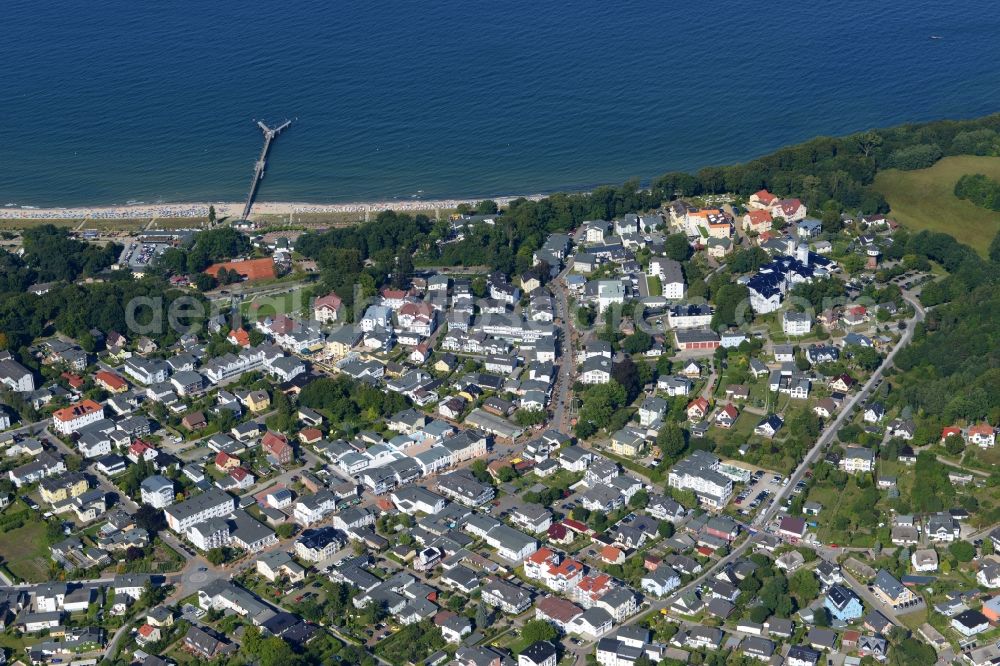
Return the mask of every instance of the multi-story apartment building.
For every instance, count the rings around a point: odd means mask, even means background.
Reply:
[[[718,471],[720,462],[718,458],[705,451],[697,450],[673,466],[668,475],[668,486],[686,490],[692,490],[697,495],[699,502],[713,508],[720,508],[726,505],[733,492],[733,482]]]
[[[90,398],[58,410],[53,413],[53,423],[57,432],[63,435],[69,435],[83,428],[104,418],[104,407]]]
[[[235,510],[235,501],[233,497],[220,489],[212,488],[183,502],[166,507],[164,512],[168,526],[176,533],[185,534],[192,525],[214,518],[219,518],[227,516]]]

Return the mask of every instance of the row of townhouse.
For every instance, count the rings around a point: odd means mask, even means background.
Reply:
[[[487,455],[489,439],[485,433],[472,429],[455,434],[453,428],[441,421],[431,421],[420,429],[407,434],[401,434],[387,442],[379,442],[372,446],[353,446],[344,441],[324,442],[318,445],[318,449],[349,477],[405,460],[412,460],[420,476],[429,476],[471,459]]]

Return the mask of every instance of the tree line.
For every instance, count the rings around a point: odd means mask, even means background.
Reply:
[[[570,231],[586,220],[616,218],[628,213],[655,209],[675,198],[726,193],[748,196],[759,189],[798,196],[809,207],[835,218],[841,212],[872,214],[889,212],[887,201],[871,187],[878,170],[888,168],[921,168],[948,154],[998,154],[1000,114],[973,120],[941,121],[870,131],[837,138],[820,137],[742,164],[707,167],[695,173],[671,172],[654,179],[645,187],[636,179],[617,186],[601,186],[588,193],[554,194],[539,200],[516,199],[492,224],[476,224],[465,230],[461,240],[451,242],[448,221],[433,221],[425,216],[383,212],[373,222],[301,236],[296,250],[320,263],[325,286],[334,290],[345,300],[351,300],[355,283],[371,290],[383,284],[399,261],[428,265],[481,265],[513,275],[531,268],[533,252],[541,247],[549,233]],[[496,206],[486,205],[481,210],[492,212]]]

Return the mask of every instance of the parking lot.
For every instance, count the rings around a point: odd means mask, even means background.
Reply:
[[[769,506],[777,492],[788,483],[788,478],[780,474],[769,472],[765,470],[757,470],[748,484],[734,497],[733,501],[738,513],[742,516],[749,518]]]
[[[120,258],[119,263],[138,269],[143,269],[151,263],[171,246],[165,243],[147,243],[131,242],[126,245]]]

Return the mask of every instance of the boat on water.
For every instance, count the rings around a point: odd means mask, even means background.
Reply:
[[[943,37],[938,35],[932,35],[931,34],[930,39],[935,40],[939,40],[943,39]]]

